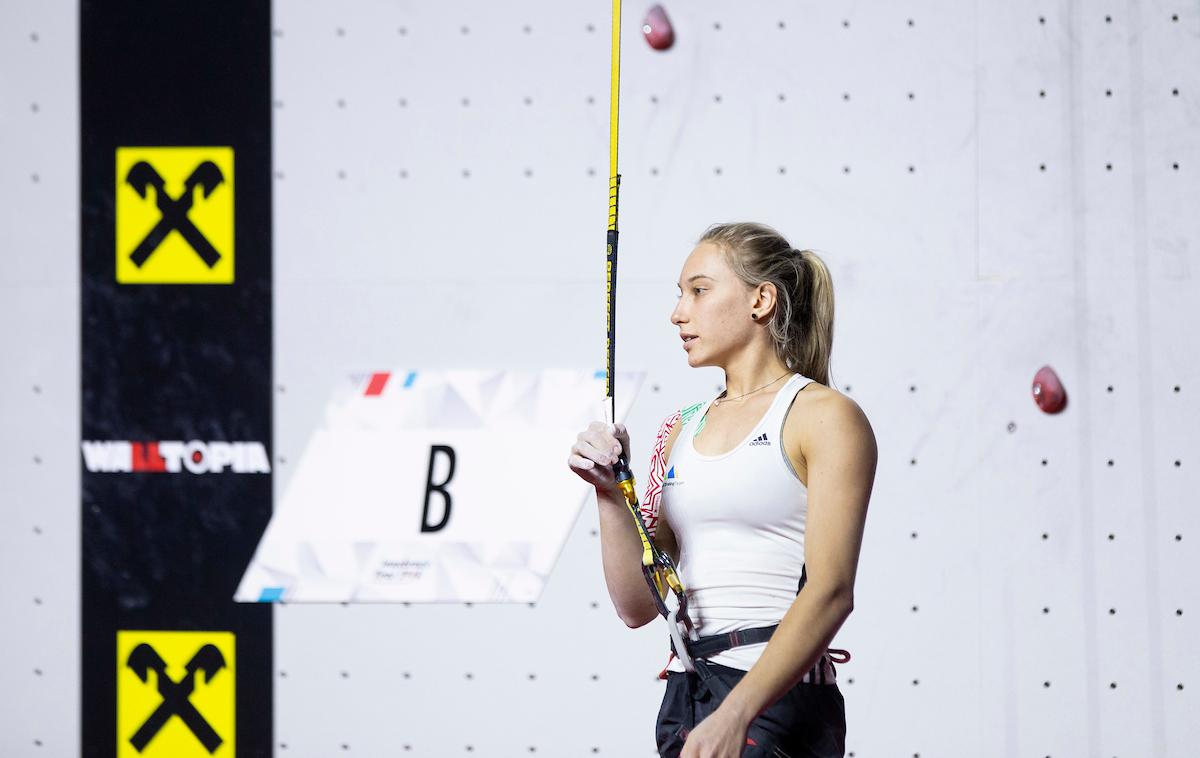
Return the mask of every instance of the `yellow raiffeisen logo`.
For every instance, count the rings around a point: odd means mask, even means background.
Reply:
[[[234,280],[234,159],[232,147],[121,147],[116,150],[116,281],[125,284],[178,283],[199,284],[231,284]]]
[[[235,758],[235,636],[232,632],[117,631],[117,758]]]

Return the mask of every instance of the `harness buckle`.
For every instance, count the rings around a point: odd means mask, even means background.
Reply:
[[[699,638],[685,611],[682,616],[687,621],[680,621],[679,614],[682,609],[676,598],[675,606],[670,608],[666,617],[674,651],[687,672],[696,672],[696,667],[689,650],[688,642]],[[687,636],[683,635],[686,629]]]

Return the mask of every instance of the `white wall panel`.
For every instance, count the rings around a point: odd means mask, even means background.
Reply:
[[[659,419],[680,405],[712,394],[721,381],[719,371],[688,371],[667,318],[684,256],[711,222],[747,218],[775,224],[799,246],[817,249],[832,266],[838,297],[834,379],[872,418],[882,452],[861,566],[856,609],[836,643],[856,656],[840,669],[849,718],[848,749],[858,756],[1178,754],[1191,726],[1174,716],[1189,696],[1163,647],[1188,623],[1177,611],[1196,589],[1172,561],[1186,467],[1155,468],[1165,456],[1183,457],[1197,405],[1171,389],[1195,373],[1194,362],[1171,358],[1189,344],[1191,243],[1198,235],[1185,203],[1196,118],[1187,96],[1172,94],[1196,54],[1194,14],[1172,20],[1173,8],[929,3],[905,9],[745,3],[668,5],[679,42],[668,54],[639,39],[640,8],[626,7],[622,92],[622,254],[618,365],[649,369],[651,390],[634,406],[635,470]],[[595,365],[601,360],[603,268],[599,256],[607,119],[607,5],[277,7],[280,446],[300,447],[337,365]],[[565,548],[553,585],[536,608],[280,608],[281,665],[331,633],[355,670],[385,664],[411,671],[385,737],[351,709],[324,743],[355,734],[367,751],[399,741],[418,754],[653,754],[652,724],[661,685],[639,678],[665,651],[659,624],[632,632],[614,623],[598,565],[593,503]],[[307,699],[290,670],[277,714],[280,737],[307,727],[328,675],[314,672]],[[453,745],[422,730],[447,703],[473,712],[522,687],[522,708],[470,718]],[[1072,401],[1065,414],[1043,416],[1029,399],[1031,377],[1043,363],[1060,372]],[[442,634],[460,641],[458,625],[481,619],[504,655],[481,654],[469,643],[437,644]],[[576,636],[588,649],[620,651],[600,674],[600,661],[571,654]],[[319,175],[299,179],[315,141],[325,140]],[[563,618],[579,621],[572,637],[542,637]]]
[[[0,683],[0,756],[67,756],[79,754],[79,321],[78,44],[75,5],[60,3],[0,3],[0,324],[0,544]]]

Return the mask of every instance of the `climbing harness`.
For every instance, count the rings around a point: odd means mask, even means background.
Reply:
[[[735,647],[768,642],[780,624],[776,624],[701,637],[684,645],[685,649],[681,655],[673,637],[671,644],[671,656],[685,661],[684,655],[694,664],[691,668],[684,662],[686,670],[690,672],[696,671],[700,677],[702,686],[708,686],[712,674],[704,664],[708,658]],[[820,684],[835,684],[836,668],[833,663],[847,663],[851,658],[849,651],[828,647],[814,665],[802,678],[802,682]],[[806,582],[806,567],[802,566],[802,572],[797,591],[798,596]],[[666,679],[671,658],[658,676],[659,679]]]

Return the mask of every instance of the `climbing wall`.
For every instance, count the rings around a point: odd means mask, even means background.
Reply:
[[[847,710],[847,756],[1189,756],[1200,739],[1200,662],[1191,654],[1200,602],[1200,566],[1189,548],[1200,536],[1193,494],[1200,486],[1197,246],[1200,241],[1200,10],[1184,4],[984,3],[847,4],[702,2],[667,5],[676,44],[656,52],[640,37],[645,6],[625,5],[621,118],[621,246],[618,367],[648,372],[630,417],[635,475],[643,482],[654,429],[671,410],[717,394],[721,372],[689,369],[670,320],[681,262],[712,221],[762,220],[829,262],[838,299],[832,382],[867,412],[881,455],[851,615],[833,642],[854,657],[837,671]],[[609,4],[608,3],[277,3],[273,10],[274,490],[278,501],[334,387],[350,372],[402,365],[434,368],[591,369],[604,364],[603,235],[607,186]],[[274,743],[277,756],[654,756],[654,725],[668,650],[662,621],[631,631],[617,618],[603,584],[595,500],[546,504],[580,513],[540,600],[521,604],[283,604],[274,606]],[[0,515],[5,706],[0,709],[0,754],[79,755],[78,136],[75,5],[0,6],[0,256],[3,451]],[[1061,414],[1043,414],[1030,395],[1033,374],[1049,364],[1070,398]]]
[[[668,319],[683,258],[708,223],[742,218],[767,221],[832,264],[838,301],[833,378],[870,416],[882,451],[853,613],[834,643],[855,655],[839,672],[847,703],[848,751],[856,755],[1184,755],[1194,738],[1196,668],[1183,645],[1199,587],[1185,548],[1196,524],[1185,494],[1195,485],[1196,367],[1185,349],[1198,312],[1192,275],[1199,224],[1183,203],[1198,190],[1196,12],[1162,6],[1087,9],[1081,4],[928,3],[896,8],[690,3],[667,6],[678,39],[666,53],[641,40],[642,7],[626,5],[621,112],[622,226],[618,364],[648,369],[651,383],[630,417],[639,478],[656,423],[674,408],[715,394],[722,376],[713,369],[689,370]],[[278,444],[285,457],[302,445],[333,379],[322,364],[593,365],[603,358],[601,230],[607,154],[607,5],[543,4],[276,8]],[[587,501],[544,596],[534,607],[282,607],[278,611],[277,739],[293,752],[405,750],[424,755],[650,755],[667,640],[661,622],[629,631],[616,618],[601,581],[595,503]],[[1029,394],[1034,372],[1048,363],[1061,375],[1071,398],[1063,414],[1043,415]],[[436,716],[465,713],[448,732]]]

